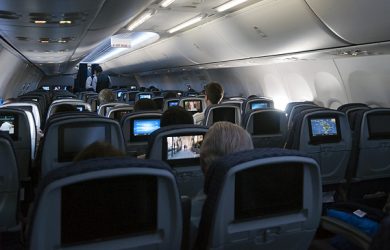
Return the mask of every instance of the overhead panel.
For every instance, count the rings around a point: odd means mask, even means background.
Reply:
[[[388,0],[335,0],[306,0],[307,3],[320,20],[331,30],[341,38],[350,43],[355,44],[360,44],[377,42],[390,40],[390,20],[389,16],[390,10],[390,1]]]

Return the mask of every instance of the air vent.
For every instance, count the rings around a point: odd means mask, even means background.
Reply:
[[[10,20],[18,19],[22,16],[21,15],[14,12],[7,11],[1,10],[0,11],[0,18],[3,19],[12,19]]]
[[[40,38],[39,41],[41,43],[59,43],[59,44],[63,43],[67,43],[75,39],[74,37],[64,37],[56,39],[48,38]]]

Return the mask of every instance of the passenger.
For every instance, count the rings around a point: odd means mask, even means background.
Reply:
[[[98,77],[98,73],[96,67],[93,72],[93,74],[92,76],[88,76],[86,80],[85,87],[86,91],[95,91],[96,93],[96,89]]]
[[[154,101],[150,99],[148,99],[144,98],[146,99],[141,99],[136,102],[134,106],[134,110],[135,112],[140,111],[150,111],[157,110],[157,109],[156,105]]]
[[[110,157],[126,157],[125,153],[112,146],[111,144],[106,142],[97,141],[93,143],[92,143],[77,155],[75,157],[73,161],[78,162],[83,160],[99,158]]]
[[[207,106],[220,103],[224,95],[224,91],[222,86],[219,83],[215,82],[211,82],[205,86],[205,96],[206,106]],[[193,116],[194,120],[194,123],[197,124],[201,125],[203,123],[204,117],[204,111],[199,113],[195,113]]]
[[[173,98],[177,98],[177,93],[173,92],[167,92],[164,96],[165,99]]]
[[[229,122],[221,121],[213,124],[209,129],[205,136],[200,149],[200,163],[205,179],[213,162],[228,154],[245,150],[249,150],[254,148],[250,134],[240,126]],[[191,218],[191,241],[195,239],[196,231],[198,227],[203,206],[206,196],[202,190],[192,199]]]
[[[116,101],[116,97],[112,90],[108,89],[104,89],[99,92],[98,97],[99,103],[100,105],[114,102]]]
[[[177,106],[173,107],[171,107],[164,112],[161,117],[161,119],[160,126],[163,127],[171,125],[182,124],[194,124],[194,120],[193,117],[190,112],[186,111],[184,108]]]
[[[110,88],[111,84],[111,81],[109,76],[103,72],[103,70],[101,66],[97,66],[95,70],[96,70],[97,76],[96,88],[96,92],[98,92],[98,93],[104,89]]]

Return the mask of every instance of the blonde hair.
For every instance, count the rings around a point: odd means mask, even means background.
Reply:
[[[100,105],[103,104],[108,103],[115,102],[116,97],[115,96],[111,89],[104,89],[100,91],[98,95],[98,98]]]
[[[250,134],[245,130],[241,127],[235,124],[228,122],[222,121],[215,123],[211,126],[206,134],[201,146],[200,153],[200,161],[202,169],[205,175],[207,173],[208,169],[213,162],[224,155],[240,151],[246,150],[253,149],[253,143]]]

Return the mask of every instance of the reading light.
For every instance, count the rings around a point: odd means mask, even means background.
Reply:
[[[37,24],[45,24],[48,22],[45,20],[35,20],[34,23]]]
[[[216,9],[218,12],[222,12],[234,7],[247,1],[249,0],[233,0],[228,2],[227,2],[217,7]]]
[[[166,8],[167,7],[175,1],[176,0],[163,0],[160,4],[161,7]]]
[[[131,23],[127,28],[130,31],[134,30],[137,27],[149,19],[155,12],[152,10],[148,10],[144,12],[132,22]]]
[[[43,43],[49,43],[49,40],[47,39],[41,39],[40,42]]]
[[[70,24],[73,22],[70,20],[61,20],[60,19],[59,24]]]
[[[204,15],[200,15],[187,21],[172,28],[168,30],[168,33],[172,33],[171,34],[183,29],[196,23],[201,21],[204,17]]]

